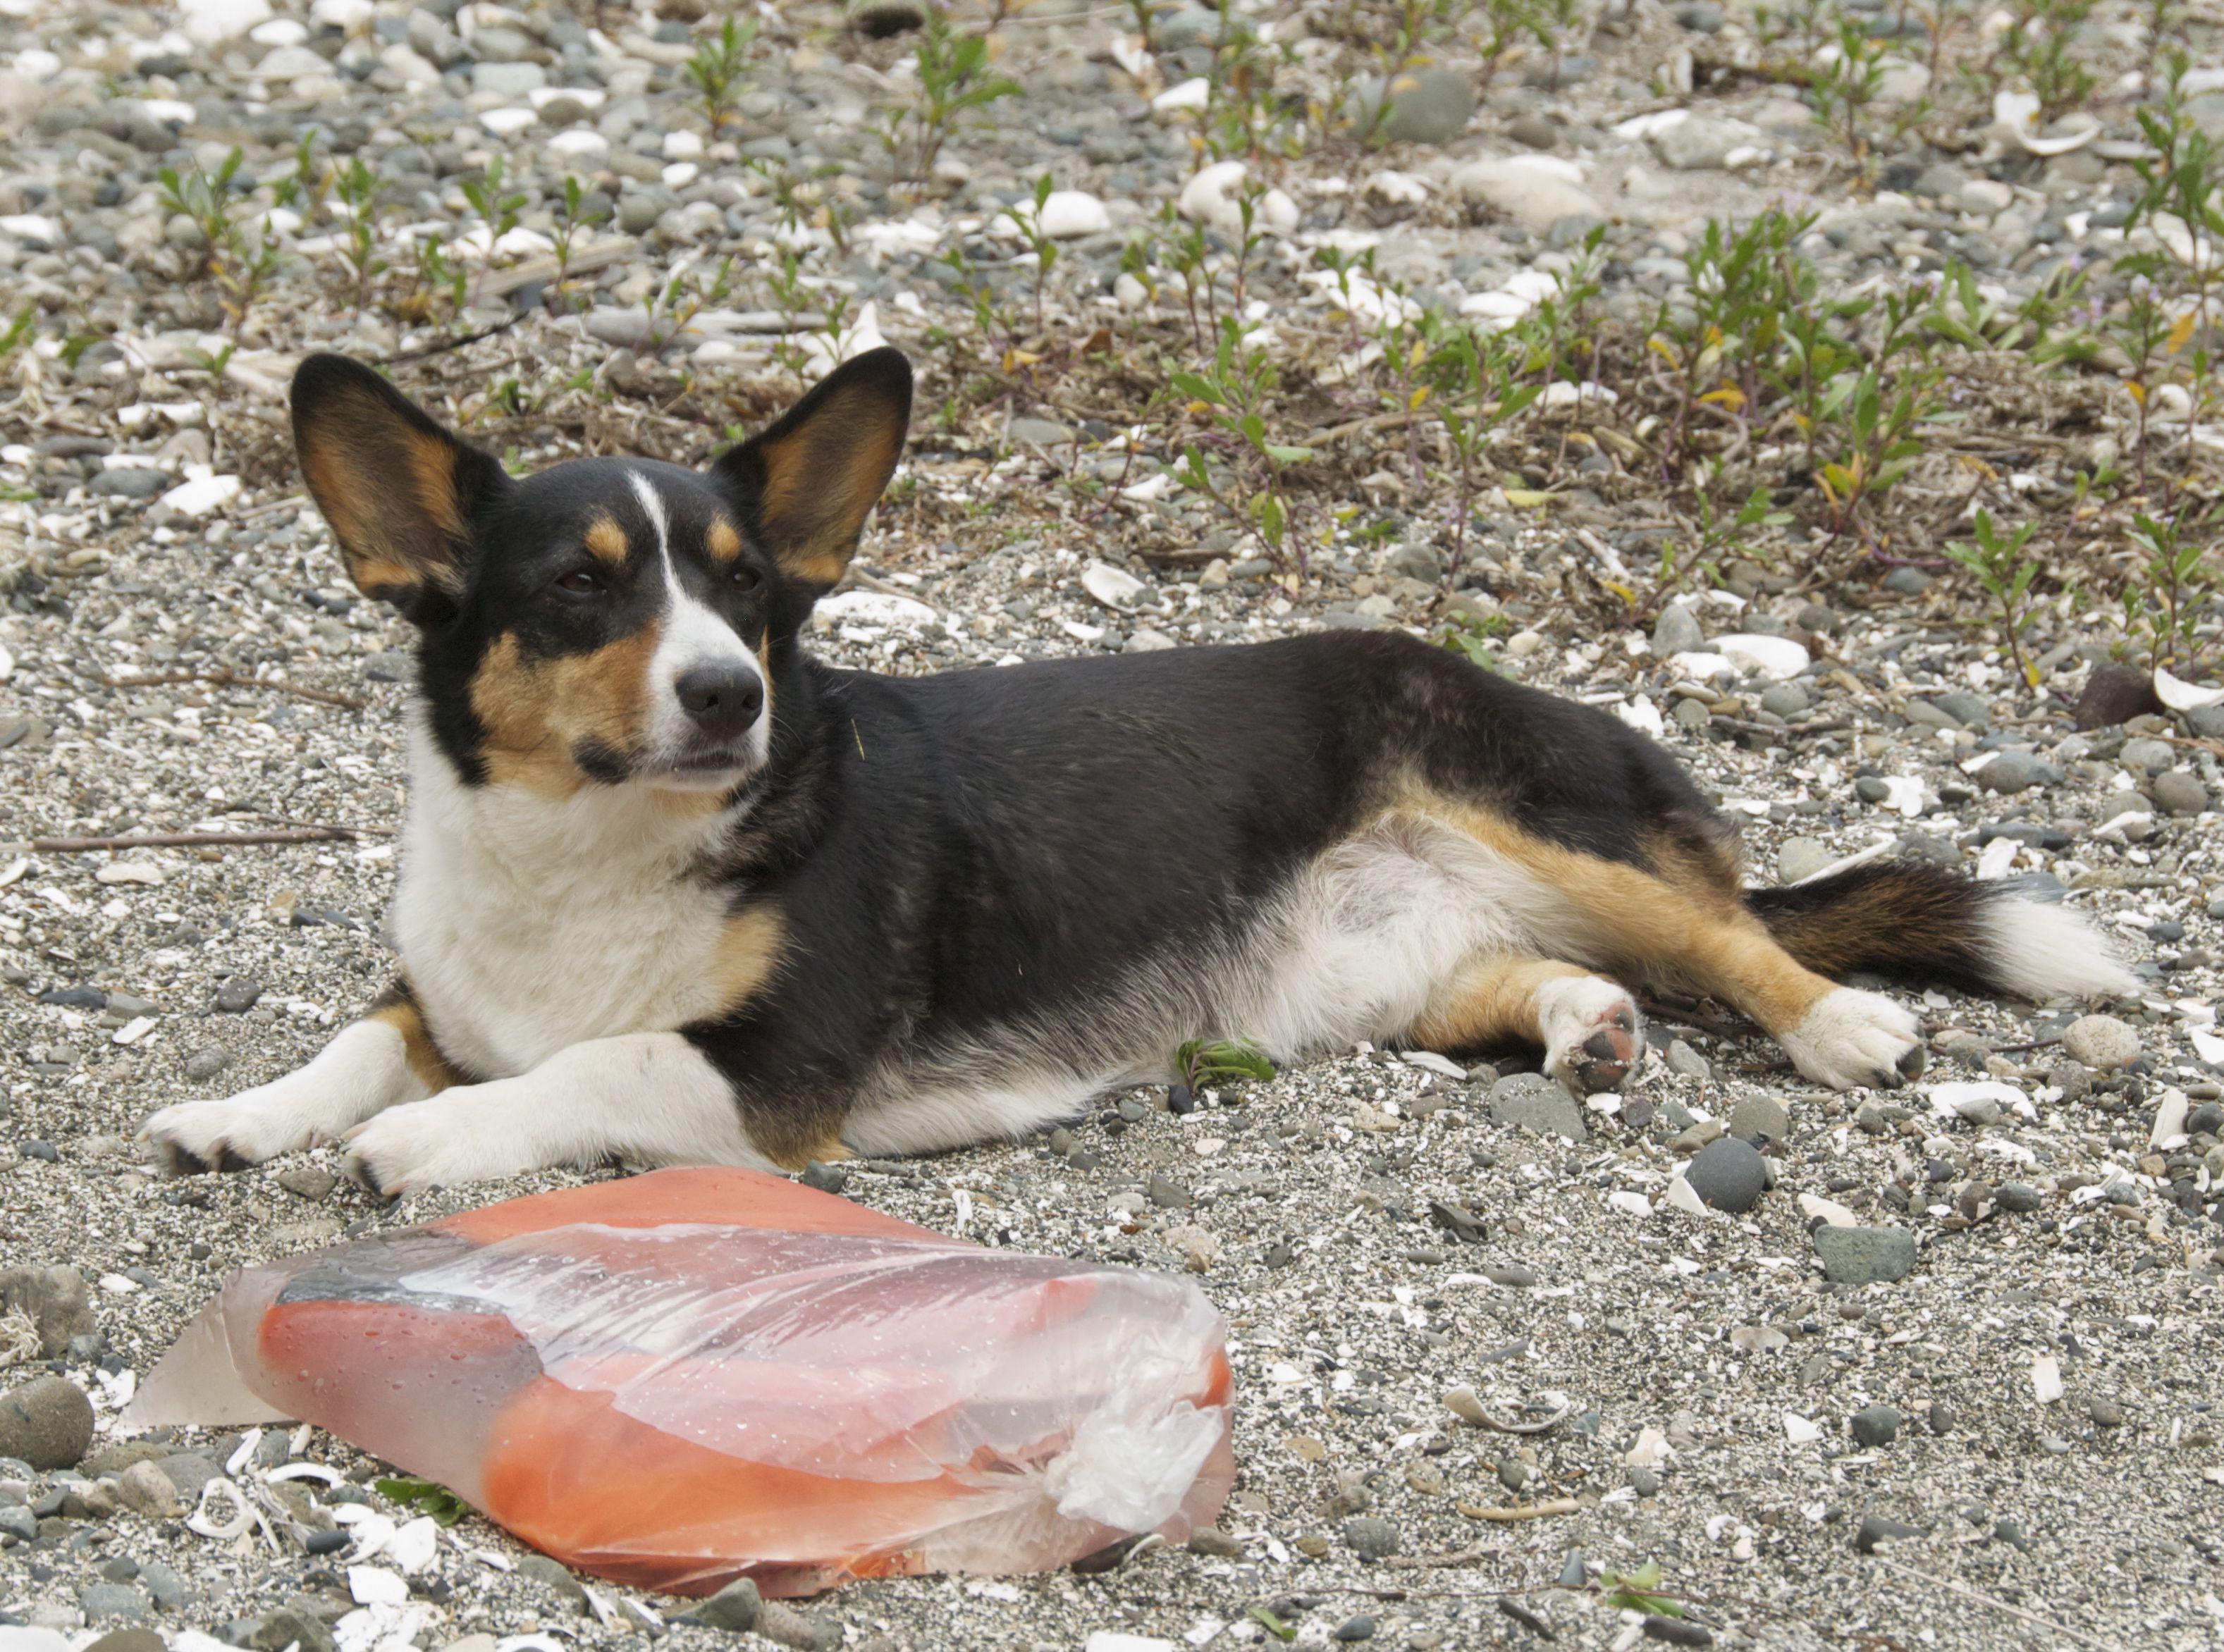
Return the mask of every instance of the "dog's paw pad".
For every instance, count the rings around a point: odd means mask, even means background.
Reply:
[[[1554,984],[1541,1018],[1546,1037],[1546,1069],[1579,1095],[1586,1096],[1625,1088],[1641,1063],[1644,1052],[1641,1015],[1633,999],[1621,987],[1600,978],[1583,978]]]

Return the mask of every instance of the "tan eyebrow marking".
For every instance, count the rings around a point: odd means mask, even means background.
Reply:
[[[622,564],[629,554],[628,539],[622,528],[614,518],[605,513],[597,516],[588,527],[584,537],[586,549],[597,558],[614,564]]]
[[[738,532],[731,523],[722,515],[712,520],[706,534],[707,547],[712,558],[720,563],[730,563],[741,554],[742,542]]]

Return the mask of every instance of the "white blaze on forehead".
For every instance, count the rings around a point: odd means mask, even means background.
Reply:
[[[647,476],[637,471],[628,471],[628,477],[633,490],[652,526],[668,579],[671,574],[671,564],[667,517],[660,497]]]
[[[660,639],[648,666],[649,684],[654,703],[654,728],[660,743],[674,751],[687,742],[692,724],[678,702],[676,685],[679,677],[699,667],[739,666],[748,674],[761,677],[759,663],[743,640],[723,618],[685,589],[679,579],[671,552],[668,515],[660,495],[649,477],[638,471],[628,471],[628,479],[654,532],[667,587],[666,615]],[[751,739],[760,761],[770,745],[768,719],[761,718]]]

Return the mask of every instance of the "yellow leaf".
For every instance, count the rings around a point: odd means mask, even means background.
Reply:
[[[1409,402],[1408,412],[1417,411],[1426,400],[1431,393],[1431,388],[1425,385],[1417,388],[1413,393]]]
[[[1671,347],[1657,335],[1647,338],[1646,348],[1659,354],[1672,366],[1680,366],[1680,359]]]
[[[1636,600],[1634,591],[1626,584],[1612,580],[1602,580],[1601,583],[1602,587],[1621,597],[1627,605],[1634,607]]]
[[[2147,399],[2147,393],[2145,386],[2136,381],[2126,382],[2126,388],[2136,403],[2144,406]]]
[[[1539,508],[1549,501],[1550,493],[1527,489],[1507,489],[1503,491],[1509,504],[1518,508]]]
[[[1742,391],[1734,385],[1724,384],[1700,397],[1700,401],[1719,405],[1734,411],[1742,408],[1747,401]]]
[[[1204,416],[1210,412],[1210,405],[1201,400],[1192,400],[1186,405],[1185,412],[1192,416]]]
[[[2188,312],[2173,326],[2165,344],[2166,352],[2174,355],[2181,350],[2190,337],[2196,324],[2196,312]]]

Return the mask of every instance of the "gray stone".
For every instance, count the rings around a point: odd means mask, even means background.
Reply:
[[[1217,41],[1223,20],[1217,11],[1200,6],[1188,6],[1170,13],[1158,19],[1156,46],[1161,51],[1178,52],[1197,47],[1210,47]]]
[[[1471,205],[1513,218],[1533,232],[1543,233],[1560,221],[1573,218],[1600,218],[1604,211],[1598,201],[1581,187],[1547,167],[1517,158],[1477,160],[1459,168],[1450,180],[1454,192]]]
[[[207,1046],[193,1052],[181,1065],[182,1075],[190,1081],[203,1082],[214,1077],[232,1064],[234,1058],[230,1051],[219,1046]]]
[[[1401,1538],[1398,1528],[1387,1520],[1374,1516],[1361,1516],[1346,1521],[1343,1529],[1345,1542],[1362,1560],[1378,1561],[1399,1553]]]
[[[1166,1209],[1187,1209],[1191,1202],[1191,1196],[1189,1192],[1161,1172],[1153,1171],[1147,1183],[1147,1195],[1153,1205]]]
[[[86,1586],[79,1592],[79,1603],[89,1625],[117,1621],[130,1623],[142,1622],[151,1615],[151,1605],[139,1591],[124,1584],[98,1583]]]
[[[2126,1067],[2141,1057],[2141,1044],[2138,1031],[2124,1021],[2112,1015],[2095,1014],[2079,1017],[2063,1034],[2063,1048],[2065,1053],[2089,1070],[2107,1071]]]
[[[1916,1251],[1914,1233],[1905,1228],[1822,1226],[1815,1230],[1813,1242],[1828,1278],[1835,1283],[1854,1284],[1897,1282],[1912,1271]]]
[[[653,320],[645,308],[597,306],[590,311],[583,324],[589,335],[602,343],[629,349],[636,348],[647,342]]]
[[[93,1334],[97,1329],[88,1285],[77,1267],[58,1264],[0,1270],[0,1313],[28,1315],[37,1330],[40,1356],[49,1359],[61,1357],[73,1336]]]
[[[540,65],[528,62],[481,62],[473,65],[470,73],[474,91],[509,98],[521,98],[547,85],[547,73]]]
[[[83,1390],[60,1375],[45,1375],[20,1384],[0,1397],[0,1457],[17,1458],[40,1471],[73,1467],[85,1453],[93,1434],[94,1416],[91,1403]]]
[[[1760,709],[1773,716],[1791,721],[1804,716],[1810,709],[1811,702],[1806,689],[1795,683],[1780,683],[1769,687],[1760,697]]]
[[[1583,1142],[1589,1137],[1580,1107],[1563,1085],[1541,1075],[1515,1074],[1497,1081],[1491,1088],[1488,1099],[1494,1123],[1517,1126],[1541,1135],[1556,1136],[1572,1142]]]
[[[172,1453],[161,1459],[155,1465],[177,1489],[181,1497],[189,1502],[196,1500],[206,1483],[222,1476],[222,1466],[211,1456],[200,1452]]]
[[[1736,1215],[1751,1211],[1766,1188],[1766,1169],[1762,1155],[1748,1143],[1732,1136],[1725,1136],[1703,1147],[1684,1167],[1685,1180],[1706,1205]]]
[[[1850,1430],[1856,1442],[1866,1448],[1876,1448],[1891,1444],[1896,1438],[1901,1424],[1901,1415],[1890,1404],[1878,1403],[1855,1413],[1849,1420]]]
[[[2060,768],[2031,753],[2014,750],[2003,751],[1977,772],[1976,779],[1982,789],[1996,793],[2012,794],[2037,786],[2043,787],[2060,783],[2064,775]]]
[[[1680,653],[1697,651],[1703,647],[1705,640],[1701,623],[1689,604],[1675,602],[1664,609],[1657,619],[1652,638],[1652,653],[1664,659]]]
[[[1049,419],[1023,416],[1013,418],[1007,427],[1007,438],[1015,445],[1066,445],[1073,442],[1075,432],[1071,427]]]
[[[244,976],[235,974],[225,979],[219,986],[214,998],[215,1007],[220,1012],[227,1013],[241,1013],[252,1007],[264,991],[260,983]]]
[[[167,1652],[166,1643],[159,1634],[153,1630],[137,1627],[127,1627],[111,1630],[89,1643],[83,1652]],[[87,1616],[90,1621],[92,1615],[88,1608]]]
[[[1676,171],[1721,169],[1733,150],[1752,142],[1752,138],[1735,123],[1694,114],[1656,133],[1650,142],[1663,164]]]
[[[1387,111],[1372,129],[1376,142],[1441,145],[1461,134],[1475,112],[1474,81],[1467,73],[1437,66],[1400,73],[1389,79]],[[1362,83],[1358,94],[1362,122],[1372,125],[1384,93],[1380,79]]]
[[[283,1652],[290,1645],[297,1644],[300,1652],[336,1652],[332,1632],[319,1618],[305,1611],[286,1605],[262,1615],[250,1632],[246,1645],[254,1652]]]
[[[1996,1195],[1996,1203],[2001,1210],[2015,1214],[2028,1214],[2038,1209],[2043,1200],[2039,1191],[2030,1184],[2019,1182],[2009,1182],[2000,1184]]]
[[[1560,136],[1560,128],[1550,117],[1540,111],[1531,110],[1517,116],[1507,126],[1508,136],[1532,149],[1548,150],[1557,148]]]
[[[761,1614],[762,1603],[759,1587],[753,1580],[745,1578],[734,1581],[680,1617],[679,1621],[740,1634],[753,1630]]]
[[[1973,729],[1982,729],[1990,723],[1991,707],[1983,697],[1969,690],[1954,690],[1934,697],[1932,703],[1952,717],[1963,727]]]
[[[313,1201],[321,1201],[330,1195],[337,1183],[337,1179],[332,1173],[313,1164],[291,1164],[279,1170],[274,1178],[277,1184],[302,1199]]]
[[[186,1502],[169,1477],[154,1462],[141,1461],[126,1469],[117,1482],[117,1496],[124,1507],[147,1518],[161,1520],[180,1517],[186,1510]]]
[[[173,1611],[192,1603],[195,1592],[188,1580],[173,1567],[161,1561],[150,1561],[142,1564],[137,1581],[161,1611]]]
[[[2173,769],[2157,776],[2152,783],[2152,793],[2157,804],[2172,817],[2189,817],[2199,815],[2208,809],[2210,801],[2207,789],[2198,777],[2185,770]]]
[[[1854,1545],[1857,1551],[1863,1554],[1872,1553],[1883,1541],[1924,1535],[1924,1529],[1874,1515],[1864,1516],[1857,1529]]]
[[[1680,1075],[1703,1081],[1712,1079],[1711,1064],[1683,1039],[1674,1039],[1669,1045],[1665,1056],[1665,1063],[1671,1071]]]
[[[1780,881],[1787,885],[1801,882],[1835,862],[1840,857],[1824,844],[1810,837],[1800,836],[1787,840],[1779,850],[1778,870]]]
[[[173,478],[165,471],[149,468],[117,467],[102,470],[88,483],[88,491],[95,495],[139,500],[151,499],[173,486]]]
[[[515,1566],[515,1575],[521,1579],[542,1585],[558,1593],[574,1611],[584,1611],[587,1607],[587,1598],[582,1585],[561,1563],[547,1555],[535,1554],[521,1558]]]
[[[1726,1127],[1731,1136],[1747,1138],[1759,1137],[1775,1144],[1789,1140],[1790,1123],[1787,1107],[1772,1097],[1747,1096],[1738,1100],[1730,1113]]]

